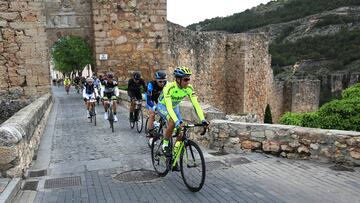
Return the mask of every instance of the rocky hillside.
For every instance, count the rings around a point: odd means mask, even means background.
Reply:
[[[229,17],[223,18],[216,18],[208,20],[189,26],[190,29],[235,32],[250,32],[263,33],[268,36],[270,43],[270,52],[272,56],[272,66],[276,79],[283,80],[298,78],[308,78],[321,80],[321,91],[320,102],[321,104],[337,97],[341,91],[350,85],[360,82],[360,1],[348,0],[279,0],[277,1],[272,1],[265,5],[260,5],[256,7]]]

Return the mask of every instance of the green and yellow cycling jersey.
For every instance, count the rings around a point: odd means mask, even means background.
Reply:
[[[173,121],[176,122],[178,119],[173,109],[177,107],[186,96],[189,96],[192,104],[193,105],[198,116],[201,121],[204,120],[204,114],[198,102],[192,87],[193,86],[189,85],[185,88],[180,88],[177,84],[176,82],[168,82],[164,87],[162,92],[158,99],[161,104],[165,105],[168,112]]]

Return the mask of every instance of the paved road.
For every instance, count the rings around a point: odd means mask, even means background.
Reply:
[[[210,150],[205,150],[205,156],[207,164],[207,173],[205,185],[199,193],[193,193],[187,190],[181,179],[180,173],[174,172],[163,178],[154,176],[150,160],[150,151],[146,144],[144,136],[129,128],[127,109],[120,108],[118,115],[119,121],[115,126],[115,133],[111,133],[108,123],[101,118],[103,110],[99,108],[98,126],[94,126],[88,122],[80,95],[74,93],[69,96],[65,95],[62,89],[55,87],[53,90],[55,101],[39,151],[37,159],[31,170],[47,169],[47,175],[36,178],[29,178],[25,181],[39,181],[35,191],[31,190],[21,190],[14,202],[292,202],[360,202],[360,171],[357,167],[354,172],[340,171],[334,171],[328,168],[332,165],[283,159],[257,153],[231,154],[223,156],[214,156],[209,154]],[[119,175],[126,179],[118,180]],[[146,179],[141,179],[142,174]]]

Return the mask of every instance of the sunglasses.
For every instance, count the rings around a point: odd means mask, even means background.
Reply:
[[[182,80],[186,82],[190,81],[190,78],[183,78]]]
[[[165,83],[167,81],[165,80],[157,80],[157,82],[161,83]]]

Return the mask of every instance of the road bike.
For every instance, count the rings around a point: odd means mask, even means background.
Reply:
[[[97,123],[96,124],[97,120],[96,122],[96,115],[95,104],[96,100],[92,98],[91,97],[89,101],[90,103],[90,107],[89,112],[90,116],[89,120],[90,118],[90,122],[94,122],[95,127]]]
[[[132,121],[130,118],[130,125],[131,129],[133,129],[136,123],[137,132],[140,133],[142,132],[143,126],[143,118],[142,101],[140,100],[136,100],[135,102],[135,106],[134,117]]]
[[[108,103],[109,101],[108,109],[107,114],[108,112],[108,119],[112,132],[114,132],[114,119],[113,104],[113,100],[114,99],[110,98],[109,99]]]
[[[202,124],[188,124],[179,129],[178,129],[169,143],[169,148],[166,153],[162,150],[163,137],[162,135],[158,136],[155,136],[152,142],[151,149],[152,164],[156,172],[159,176],[163,177],[167,175],[169,171],[174,171],[180,162],[180,169],[182,178],[185,184],[190,191],[195,192],[199,191],[202,187],[204,185],[206,173],[206,169],[204,157],[202,152],[199,146],[195,142],[190,139],[189,129],[196,127],[203,127],[204,129],[201,135],[203,135],[206,133],[207,127]],[[180,145],[175,152],[174,148],[174,143],[173,138],[179,136],[180,136]]]

